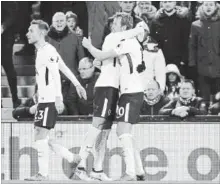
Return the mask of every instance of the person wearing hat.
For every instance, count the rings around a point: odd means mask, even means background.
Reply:
[[[195,96],[195,88],[193,80],[185,79],[181,82],[179,92],[179,97],[172,100],[159,111],[160,116],[161,115],[165,115],[176,116],[182,118],[184,118],[188,116],[202,115],[206,115],[207,113],[207,109],[206,104],[202,98],[198,97]]]
[[[179,95],[179,86],[181,81],[183,77],[183,75],[182,77],[178,68],[175,64],[168,64],[166,67],[166,83],[165,94],[168,98],[172,99],[178,97]]]
[[[66,19],[68,28],[72,31],[78,36],[81,38],[83,38],[83,30],[79,28],[81,27],[78,26],[78,18],[76,14],[71,11],[69,11],[64,15],[66,15]]]

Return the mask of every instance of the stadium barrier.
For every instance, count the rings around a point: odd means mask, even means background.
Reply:
[[[150,182],[158,181],[163,182],[201,182],[215,183],[220,181],[220,116],[199,116],[183,119],[165,116],[142,116],[139,124],[134,126],[133,133],[137,146],[140,150],[141,156],[146,174],[146,179]],[[33,133],[33,121],[29,120],[23,120],[16,122],[1,122],[1,145],[2,171],[1,175],[3,180],[22,180],[38,172],[37,156],[37,152],[33,145],[34,140]],[[91,123],[91,117],[85,116],[60,116],[55,129],[50,132],[50,137],[73,152],[77,154],[84,140],[85,135]],[[122,151],[119,140],[116,135],[116,124],[114,124],[108,140],[107,149],[104,162],[104,170],[108,175],[114,179],[119,178],[123,173],[125,169],[125,164],[122,157]],[[68,177],[70,173],[70,167],[67,161],[51,153],[49,176],[51,180],[68,182]],[[87,161],[88,169],[90,171],[92,167],[93,157],[91,154]]]

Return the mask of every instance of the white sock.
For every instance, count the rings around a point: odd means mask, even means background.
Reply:
[[[44,176],[47,176],[48,175],[49,165],[49,150],[48,139],[44,139],[40,140],[37,140],[35,143],[38,153],[38,159],[39,173]]]
[[[75,155],[66,148],[57,143],[53,142],[54,141],[49,141],[50,148],[58,155],[62,157],[63,158],[64,158],[70,163],[74,161]]]
[[[142,162],[139,149],[135,146],[136,144],[135,145],[135,140],[133,139],[134,156],[135,160],[135,167],[136,175],[144,175],[145,173],[144,171]]]
[[[100,135],[97,139],[96,143],[94,147],[94,167],[92,167],[96,170],[94,171],[99,171],[103,170],[103,164],[105,156],[106,148],[107,144],[107,140],[110,132],[112,130],[110,129],[107,130],[102,130],[101,134]]]
[[[81,161],[79,165],[77,166],[80,167],[84,167],[86,162],[86,160],[88,156],[92,150],[93,147],[97,138],[101,131],[101,130],[98,129],[93,126],[92,125],[89,129],[88,133],[87,134],[83,145],[80,150],[79,154],[82,160]]]
[[[135,164],[134,151],[133,146],[132,135],[130,134],[121,134],[123,135],[119,136],[120,141],[121,141],[124,154],[124,158],[126,166],[126,174],[130,175],[130,176],[134,177],[136,176],[135,169]]]

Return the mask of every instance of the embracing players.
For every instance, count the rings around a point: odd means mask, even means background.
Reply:
[[[126,166],[126,174],[120,179],[128,181],[139,179],[144,177],[144,172],[140,157],[139,152],[135,151],[131,133],[132,125],[138,122],[140,109],[143,101],[143,85],[142,85],[139,73],[143,71],[145,68],[143,60],[142,48],[138,40],[134,37],[141,33],[144,34],[144,27],[147,29],[144,23],[140,23],[136,30],[135,34],[131,31],[129,36],[123,37],[128,29],[132,29],[133,25],[133,20],[131,16],[125,13],[117,13],[114,17],[112,28],[112,33],[106,37],[102,51],[93,47],[89,40],[85,38],[83,40],[83,45],[97,60],[102,61],[101,73],[95,87],[94,110],[94,114],[92,126],[90,127],[83,146],[80,151],[80,155],[82,160],[78,167],[76,174],[80,179],[89,181],[89,178],[86,173],[85,168],[85,160],[90,152],[92,152],[92,148],[95,147],[94,159],[94,167],[90,177],[100,180],[111,180],[104,174],[102,165],[104,160],[106,142],[115,116],[118,122],[117,131],[118,136],[121,141],[124,153]],[[116,117],[116,106],[118,102],[118,112]],[[98,139],[101,143],[96,143]],[[97,139],[100,135],[101,138]]]

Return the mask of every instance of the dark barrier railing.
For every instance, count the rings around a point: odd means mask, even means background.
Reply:
[[[180,118],[172,116],[162,116],[158,115],[156,116],[141,116],[139,122],[142,123],[146,124],[150,123],[159,124],[182,124],[180,123],[199,124],[207,123],[216,124],[220,124],[220,116],[204,115],[206,116],[197,116],[182,118]],[[91,123],[92,119],[92,116],[59,116],[57,120],[58,121],[66,121],[69,123],[79,123],[79,121],[83,121],[81,122],[87,124]],[[33,119],[29,118],[22,118],[17,122],[22,121],[33,122]]]

